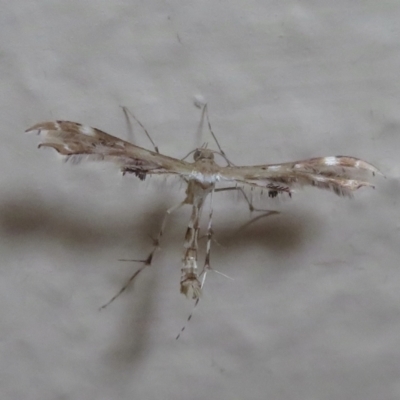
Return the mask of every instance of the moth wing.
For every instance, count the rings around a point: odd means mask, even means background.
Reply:
[[[268,189],[274,192],[286,192],[290,194],[292,189],[297,187],[312,186],[323,189],[329,190],[341,196],[351,196],[354,191],[364,186],[374,187],[368,180],[368,175],[380,174],[379,170],[371,164],[358,158],[347,156],[331,156],[327,157],[321,157],[285,163],[238,167],[226,167],[221,170],[221,179],[234,181],[249,185]]]
[[[121,169],[123,173],[135,173],[139,178],[144,179],[147,174],[176,174],[185,176],[190,174],[191,168],[189,163],[145,149],[106,133],[98,129],[74,122],[65,121],[40,122],[25,131],[29,133],[36,133],[43,139],[38,147],[52,147],[68,161],[76,163],[86,160],[103,161],[101,160],[111,161],[117,164]]]

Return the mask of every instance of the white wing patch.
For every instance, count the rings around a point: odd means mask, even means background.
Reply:
[[[81,125],[79,129],[80,132],[85,135],[89,136],[94,137],[96,136],[96,132],[93,128],[86,125]]]
[[[325,165],[330,166],[336,166],[338,165],[338,161],[337,157],[331,156],[327,157],[324,157]]]

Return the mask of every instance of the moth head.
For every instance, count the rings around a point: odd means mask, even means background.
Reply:
[[[213,151],[205,148],[199,148],[197,149],[196,149],[193,155],[194,161],[202,160],[205,159],[210,160],[214,160],[214,156]]]

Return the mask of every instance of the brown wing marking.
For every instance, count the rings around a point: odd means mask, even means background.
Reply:
[[[221,169],[221,178],[225,180],[231,180],[263,188],[267,188],[270,184],[280,185],[290,192],[291,188],[306,186],[313,186],[332,191],[338,195],[345,196],[351,196],[352,192],[364,186],[368,186],[373,187],[373,185],[360,177],[369,173],[374,175],[381,172],[371,164],[357,158],[346,156],[330,156],[279,164],[237,167],[226,167]]]
[[[35,132],[41,136],[42,140],[38,147],[49,147],[54,148],[57,152],[66,157],[66,161],[78,163],[84,160],[105,160],[112,161],[121,167],[122,173],[134,173],[141,179],[145,178],[146,174],[160,174],[165,173],[185,175],[189,175],[191,171],[190,164],[186,162],[151,151],[140,147],[108,134],[98,129],[77,123],[68,121],[41,122],[26,130],[28,133]]]

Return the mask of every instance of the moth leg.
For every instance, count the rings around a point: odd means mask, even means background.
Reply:
[[[243,224],[237,229],[232,233],[231,237],[234,237],[240,232],[252,224],[261,219],[275,214],[279,214],[279,212],[275,211],[267,211],[267,212],[251,219],[247,222]]]
[[[200,274],[202,277],[201,287],[205,286],[204,285],[205,280],[207,272],[207,271],[211,269],[210,263],[211,243],[213,238],[212,219],[213,214],[212,199],[213,192],[211,192],[210,197],[210,209],[209,218],[206,237],[207,237],[206,249],[206,253],[204,265],[203,269]]]
[[[252,203],[252,202],[241,187],[229,187],[227,188],[223,188],[215,189],[215,192],[229,191],[236,190],[241,192],[249,207],[249,210],[251,213],[255,211],[258,212],[263,212],[268,213],[268,215],[276,214],[280,213],[278,211],[262,209],[255,208]]]
[[[149,266],[151,266],[154,255],[159,248],[160,242],[163,235],[167,220],[169,216],[183,205],[187,203],[184,201],[168,209],[164,215],[160,230],[154,242],[154,247],[146,259],[142,260],[132,259],[120,259],[119,261],[139,262],[143,264],[128,280],[118,293],[111,298],[107,303],[100,307],[100,310],[104,309],[123,293],[140,273],[144,269]]]
[[[132,126],[130,121],[129,116],[135,120],[143,130],[153,146],[155,152],[159,154],[159,150],[158,147],[152,139],[150,135],[147,130],[137,117],[125,106],[121,106],[121,107],[123,111],[128,125],[129,131],[132,131]]]

